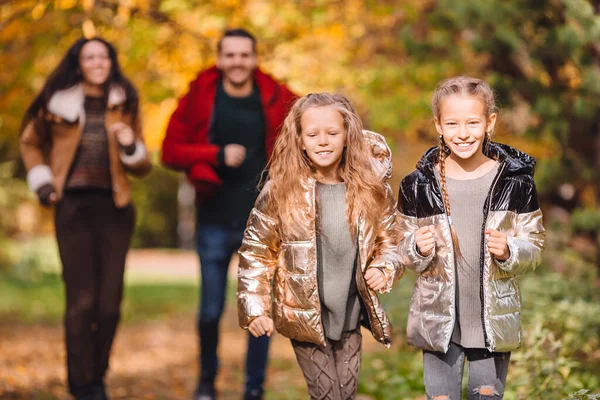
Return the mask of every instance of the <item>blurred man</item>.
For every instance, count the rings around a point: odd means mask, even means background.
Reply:
[[[183,96],[170,120],[162,148],[162,161],[168,166],[185,171],[196,189],[197,215],[197,249],[201,263],[201,295],[198,325],[200,344],[200,374],[195,400],[215,399],[215,379],[218,368],[217,348],[219,335],[219,322],[225,303],[228,266],[232,255],[240,247],[246,222],[258,194],[256,187],[273,147],[278,131],[296,96],[289,89],[261,71],[257,66],[256,42],[254,36],[242,29],[227,30],[219,42],[217,65],[201,72],[191,84],[188,93]],[[249,335],[246,365],[246,382],[244,399],[262,399],[268,352],[268,337],[255,338]]]

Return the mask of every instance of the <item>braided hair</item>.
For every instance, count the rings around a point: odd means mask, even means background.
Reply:
[[[432,108],[434,116],[438,121],[440,118],[440,110],[442,100],[452,95],[459,95],[477,98],[484,104],[484,111],[487,119],[492,114],[497,112],[497,108],[493,91],[485,82],[479,79],[465,76],[458,76],[441,82],[434,93],[432,100]],[[440,178],[442,194],[446,213],[449,218],[451,233],[456,255],[460,258],[463,258],[458,241],[458,237],[452,223],[451,210],[446,182],[445,165],[445,160],[451,152],[440,134],[439,147],[438,162],[440,170]],[[490,132],[487,131],[483,143],[484,154],[488,145]]]

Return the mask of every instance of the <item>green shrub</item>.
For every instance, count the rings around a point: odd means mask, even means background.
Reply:
[[[132,181],[132,197],[137,213],[136,228],[132,242],[132,247],[157,247],[168,248],[177,246],[178,200],[177,201],[180,174],[166,169],[159,165],[155,164],[151,173],[142,179]]]

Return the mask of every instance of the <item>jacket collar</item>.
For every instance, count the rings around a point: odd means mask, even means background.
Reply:
[[[55,92],[49,100],[47,108],[49,112],[62,118],[70,122],[74,122],[84,114],[84,108],[85,94],[83,84],[79,83],[70,88]],[[115,107],[121,105],[125,102],[126,98],[125,92],[123,88],[114,84],[110,89],[108,99],[108,108]]]
[[[484,154],[488,157],[505,164],[504,169],[508,175],[528,175],[533,176],[536,161],[533,157],[510,146],[495,142],[489,141],[484,150]],[[439,147],[435,146],[427,150],[417,164],[417,169],[430,177],[434,177],[434,167],[438,161],[439,153]]]
[[[258,88],[263,106],[268,106],[273,102],[278,92],[279,84],[274,78],[257,67],[254,71],[253,78],[254,78],[254,82]],[[192,84],[202,89],[204,89],[208,87],[215,88],[222,77],[221,71],[214,65],[206,69],[199,73],[199,74]]]

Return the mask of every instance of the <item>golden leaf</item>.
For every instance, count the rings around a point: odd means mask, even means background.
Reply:
[[[76,6],[77,2],[77,0],[55,0],[55,8],[65,10],[70,9]]]
[[[84,10],[85,11],[87,12],[94,8],[95,0],[82,0],[82,6]]]
[[[89,19],[88,19],[83,22],[82,27],[83,35],[87,38],[91,38],[96,36],[96,29],[94,23]]]
[[[44,13],[45,15],[46,6],[48,6],[44,3],[40,3],[35,6],[32,11],[32,17],[34,20],[38,20],[43,17]]]

